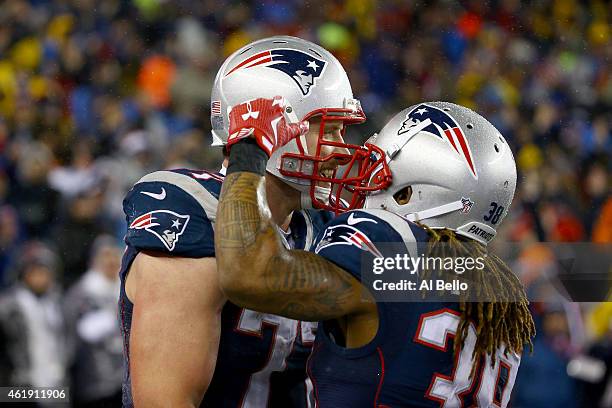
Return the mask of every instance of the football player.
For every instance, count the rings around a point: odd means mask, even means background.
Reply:
[[[370,175],[380,189],[367,195],[364,210],[351,211],[333,219],[316,238],[312,252],[289,250],[281,245],[268,213],[261,167],[267,157],[258,146],[265,144],[262,139],[270,138],[269,126],[262,122],[267,117],[280,117],[277,108],[259,119],[240,116],[241,106],[230,113],[232,133],[249,137],[232,139],[228,171],[219,202],[215,239],[221,286],[236,305],[292,318],[321,321],[307,369],[319,407],[416,407],[507,406],[525,344],[530,345],[535,329],[521,283],[501,260],[486,251],[512,201],[516,183],[516,169],[512,152],[502,135],[483,117],[464,107],[444,102],[417,104],[398,113],[371,142],[384,152],[385,158]],[[363,280],[362,268],[372,267],[376,258],[400,255],[441,257],[480,257],[483,266],[463,273],[473,283],[466,290],[452,291],[443,298],[435,291],[422,290],[428,301],[376,302],[373,288]],[[433,277],[457,277],[454,271],[447,272],[428,266],[417,271],[421,282]],[[371,185],[354,186],[347,189],[358,195]],[[375,151],[371,160],[381,160]],[[274,139],[280,145],[285,139]]]
[[[125,407],[183,407],[203,405],[209,407],[281,407],[306,405],[305,362],[314,339],[315,324],[252,311],[226,302],[218,283],[213,235],[219,194],[224,178],[224,173],[182,169],[154,172],[141,178],[125,197],[124,206],[128,227],[125,239],[127,246],[121,269],[120,313],[126,360],[123,400]],[[215,80],[211,101],[211,120],[214,145],[224,145],[228,138],[228,111],[231,106],[258,96],[269,97],[278,94],[285,96],[285,113],[294,123],[291,132],[304,133],[308,127],[300,127],[299,121],[309,121],[309,131],[277,151],[267,166],[269,180],[267,189],[272,217],[281,228],[279,238],[287,247],[305,249],[332,214],[328,211],[298,210],[315,204],[331,209],[343,203],[327,204],[331,191],[327,186],[343,163],[341,159],[353,156],[342,142],[345,125],[363,122],[365,118],[358,101],[354,99],[349,81],[340,63],[327,51],[318,45],[294,37],[278,36],[254,42],[237,51],[224,62]],[[257,107],[250,106],[242,113],[247,117],[258,117]],[[307,174],[310,180],[298,179],[285,174]]]

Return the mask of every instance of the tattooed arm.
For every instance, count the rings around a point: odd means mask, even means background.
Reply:
[[[315,321],[355,315],[376,313],[376,306],[372,298],[356,279],[333,263],[313,253],[297,250],[287,250],[282,243],[278,232],[271,219],[265,195],[264,177],[250,172],[237,172],[228,175],[224,181],[218,208],[215,235],[216,256],[220,273],[221,286],[231,301],[241,306],[259,311],[277,314],[296,319]]]

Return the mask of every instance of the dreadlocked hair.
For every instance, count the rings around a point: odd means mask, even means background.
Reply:
[[[520,354],[526,344],[533,351],[532,339],[535,335],[535,326],[528,307],[529,303],[522,284],[505,263],[498,257],[487,252],[485,245],[459,236],[453,231],[447,229],[433,230],[424,225],[419,224],[430,235],[427,256],[442,259],[464,257],[483,258],[484,268],[467,269],[460,277],[475,284],[468,285],[468,289],[459,293],[459,305],[461,316],[454,344],[454,353],[459,353],[468,334],[469,324],[473,322],[476,333],[476,342],[472,358],[476,360],[487,355],[491,355],[491,365],[495,364],[495,352],[503,346],[505,356],[509,351]],[[454,271],[431,268],[427,265],[420,273],[420,277],[425,280],[443,276],[458,278]]]

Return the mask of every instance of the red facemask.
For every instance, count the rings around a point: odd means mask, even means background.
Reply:
[[[342,122],[343,126],[342,133],[343,138],[347,125],[363,123],[366,118],[358,104],[353,108],[327,108],[319,109],[309,113],[304,120],[320,116],[319,134],[314,155],[307,154],[302,139],[294,139],[300,153],[282,153],[279,171],[283,176],[296,178],[310,181],[310,197],[315,208],[333,211],[337,214],[362,207],[366,198],[366,194],[387,188],[391,182],[391,174],[385,159],[385,155],[381,148],[369,143],[362,146],[339,141],[325,140],[325,124],[330,121]],[[323,169],[326,174],[320,174]],[[328,154],[322,152],[332,151]]]

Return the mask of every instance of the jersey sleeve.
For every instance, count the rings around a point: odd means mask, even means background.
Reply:
[[[126,244],[140,250],[160,251],[178,256],[198,258],[214,256],[214,232],[213,228],[218,198],[218,194],[207,188],[205,184],[183,172],[173,171],[158,171],[143,177],[129,192],[123,202],[123,207],[127,223]]]
[[[422,249],[418,242],[425,238],[416,226],[391,213],[384,211],[368,210],[370,211],[353,211],[344,214],[332,220],[325,227],[316,237],[310,250],[337,265],[361,281],[362,268],[373,265],[373,259],[381,257],[394,257],[398,254],[407,252],[416,255]]]

